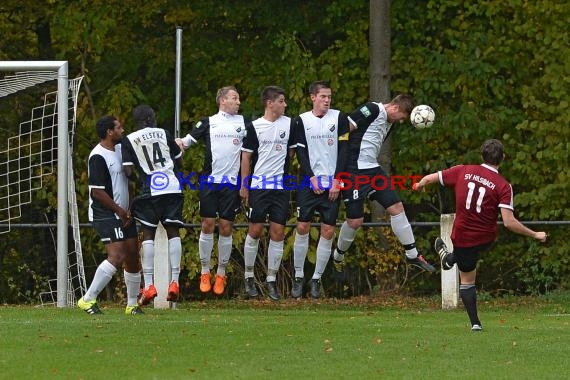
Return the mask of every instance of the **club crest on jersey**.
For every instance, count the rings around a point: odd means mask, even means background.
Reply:
[[[286,134],[287,133],[283,130],[280,130],[279,133],[280,138],[284,138]]]
[[[360,108],[360,112],[366,117],[370,116],[371,115],[371,111],[369,110],[367,106],[362,106],[364,107]]]
[[[332,132],[336,129],[336,125],[335,124],[331,124],[330,126],[329,124],[329,131]]]
[[[237,133],[241,132],[242,128],[241,130],[241,126],[239,126],[235,129]]]

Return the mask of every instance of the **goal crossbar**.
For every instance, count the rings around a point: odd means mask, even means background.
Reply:
[[[57,307],[67,307],[67,292],[68,282],[67,263],[68,241],[68,194],[67,190],[68,172],[68,80],[68,61],[0,61],[0,71],[17,72],[26,70],[33,71],[52,71],[57,72],[57,89],[58,87],[57,108],[58,131],[57,140],[58,145],[57,160],[57,185],[58,189],[57,196]]]

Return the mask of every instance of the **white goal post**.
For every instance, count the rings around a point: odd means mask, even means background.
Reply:
[[[457,265],[454,265],[452,269],[448,270],[444,270],[441,267],[441,287],[442,309],[452,309],[458,307],[459,295],[459,279]],[[455,214],[442,214],[440,218],[440,235],[450,251],[453,251],[453,245],[451,241],[451,235],[453,223],[455,218]]]
[[[16,72],[25,71],[52,71],[57,72],[57,121],[58,125],[57,142],[58,147],[57,158],[57,242],[57,307],[67,307],[68,280],[67,258],[68,248],[68,192],[67,188],[68,176],[68,160],[69,154],[68,149],[69,145],[68,138],[68,61],[0,61],[0,71],[12,71]]]

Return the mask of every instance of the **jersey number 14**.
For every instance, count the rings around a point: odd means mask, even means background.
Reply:
[[[166,160],[163,155],[158,142],[154,142],[152,146],[152,158],[153,156],[152,162],[146,145],[142,145],[142,148],[148,168],[153,172],[155,167],[154,165],[159,164],[164,168]]]

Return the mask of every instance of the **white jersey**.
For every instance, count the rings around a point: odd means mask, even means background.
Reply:
[[[287,172],[289,164],[289,157],[288,150],[295,147],[293,130],[291,117],[282,116],[273,122],[262,117],[255,120],[248,129],[243,143],[242,150],[254,154],[254,168],[250,185],[250,189],[283,189],[283,175]]]
[[[383,142],[389,133],[392,124],[387,122],[387,113],[383,104],[374,102],[368,102],[352,112],[349,116],[349,120],[358,127],[349,134],[349,160],[347,167],[355,169],[363,169],[374,168],[380,166],[377,159]]]
[[[338,166],[339,138],[349,132],[348,123],[346,116],[338,110],[329,109],[326,114],[321,117],[315,116],[312,111],[305,112],[296,119],[296,129],[295,133],[297,141],[297,150],[306,148],[310,168],[301,166],[300,170],[303,175],[311,177],[312,175],[319,177],[319,183],[325,187],[329,187],[331,179],[335,176]],[[297,158],[301,161],[301,152]]]
[[[99,144],[90,153],[88,161],[89,208],[88,213],[89,221],[119,218],[115,213],[101,204],[91,196],[91,189],[101,189],[105,191],[114,202],[124,210],[128,210],[129,206],[129,201],[128,180],[125,174],[122,165],[121,150],[121,144],[117,144],[114,151],[108,150]]]
[[[123,166],[135,165],[137,168],[141,177],[142,193],[154,196],[164,194],[177,193],[181,193],[181,187],[175,169],[174,160],[180,158],[182,154],[180,149],[171,136],[169,132],[161,128],[144,128],[129,134],[125,140],[125,146],[123,150]]]
[[[185,147],[191,146],[200,139],[203,139],[206,146],[206,155],[202,174],[213,178],[207,182],[220,183],[230,183],[236,185],[240,169],[240,156],[243,139],[246,133],[246,121],[242,115],[234,115],[221,111],[214,115],[203,119],[199,121],[191,132],[182,140]]]

